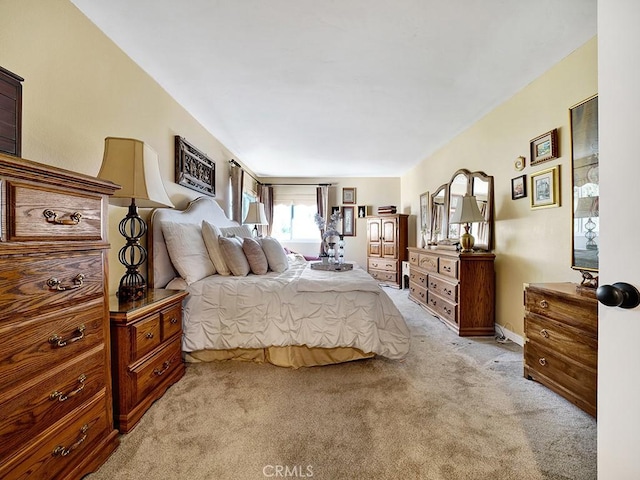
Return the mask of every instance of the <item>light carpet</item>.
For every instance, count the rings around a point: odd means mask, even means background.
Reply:
[[[412,331],[411,351],[403,362],[377,358],[338,365],[293,370],[267,365],[236,362],[187,365],[186,375],[152,406],[132,432],[121,437],[121,446],[96,473],[86,476],[86,480],[143,479],[189,479],[198,480],[287,478],[339,479],[412,479],[455,480],[460,479],[515,480],[562,479],[581,480],[596,479],[596,420],[548,389],[523,377],[521,347],[513,343],[501,344],[490,338],[460,338],[407,297],[407,290],[385,289],[403,314]]]

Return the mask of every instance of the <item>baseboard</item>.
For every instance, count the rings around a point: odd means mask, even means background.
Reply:
[[[496,324],[496,334],[499,338],[502,335],[511,341],[523,347],[524,345],[524,339],[521,335],[517,334],[506,328],[500,325]]]

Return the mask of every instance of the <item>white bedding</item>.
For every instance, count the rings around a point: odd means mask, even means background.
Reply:
[[[305,345],[309,347],[355,347],[366,353],[373,353],[393,359],[403,358],[408,352],[410,334],[404,319],[389,297],[370,275],[355,265],[353,270],[337,272],[311,270],[308,263],[301,256],[289,255],[290,268],[282,273],[269,272],[265,275],[250,275],[243,277],[212,275],[187,286],[185,282],[171,282],[166,288],[181,288],[190,292],[184,303],[184,322],[183,351],[189,352],[207,349],[261,348],[273,346]]]

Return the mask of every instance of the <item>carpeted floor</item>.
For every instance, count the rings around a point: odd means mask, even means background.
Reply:
[[[132,432],[121,437],[121,446],[97,473],[87,476],[86,480],[143,479],[191,479],[195,480],[288,478],[339,479],[485,479],[489,480],[562,479],[581,480],[596,479],[596,420],[554,393],[522,376],[522,348],[512,343],[500,344],[489,338],[460,338],[407,298],[407,290],[385,289],[404,315],[412,331],[412,350],[404,362],[378,358],[338,365],[295,370],[240,362],[188,365],[186,376],[155,403]]]

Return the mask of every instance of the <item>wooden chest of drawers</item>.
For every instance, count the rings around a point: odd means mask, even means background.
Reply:
[[[526,341],[524,347],[524,376],[538,381],[575,404],[590,414],[596,417],[597,407],[597,347],[598,315],[597,300],[593,297],[583,295],[576,292],[576,283],[553,283],[551,284],[531,284],[525,287],[525,333]]]
[[[118,187],[110,183],[17,158],[0,155],[1,208],[2,226],[0,248],[0,353],[0,478],[77,479],[96,469],[118,445],[117,431],[113,427],[109,331],[107,303],[107,199]]]
[[[114,404],[116,425],[122,433],[127,433],[134,427],[152,403],[163,395],[167,388],[184,376],[185,369],[181,354],[182,326],[182,300],[187,296],[186,292],[172,290],[150,289],[143,299],[127,302],[119,302],[116,297],[111,297],[111,332],[112,340]]]
[[[495,330],[494,321],[495,290],[494,267],[494,255],[489,253],[475,253],[463,254],[453,251],[424,249],[411,247],[409,251],[410,274],[409,297],[425,307],[461,336],[472,336],[493,335]]]

